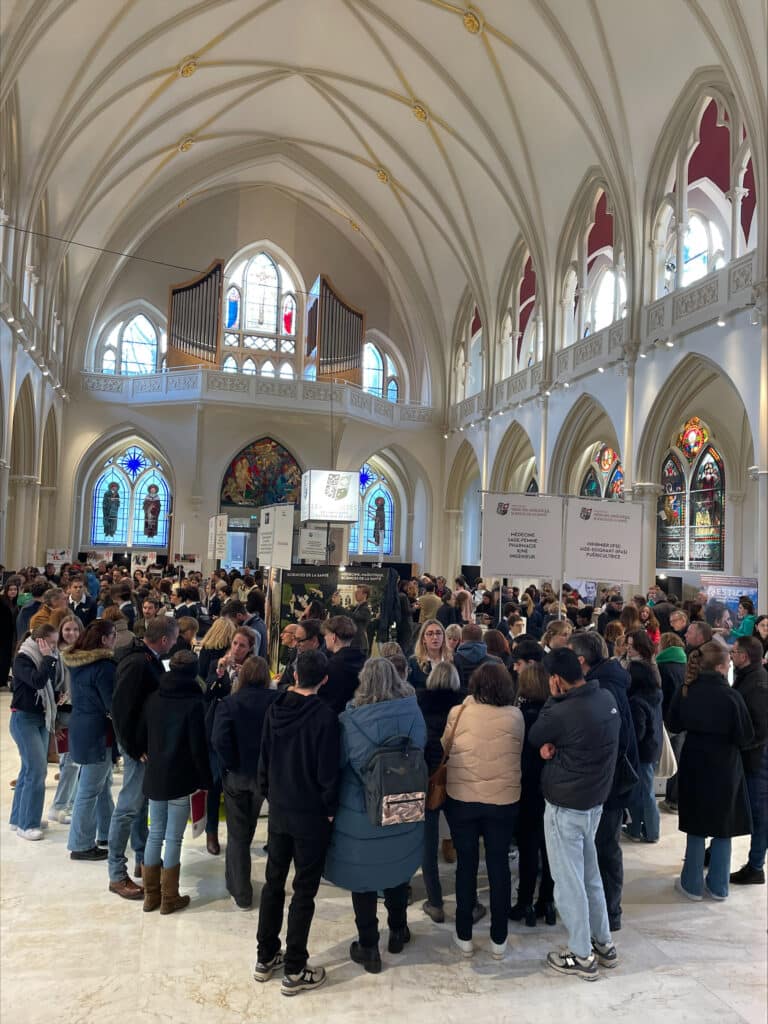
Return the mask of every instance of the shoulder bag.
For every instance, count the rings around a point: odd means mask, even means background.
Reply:
[[[437,810],[444,804],[447,797],[447,763],[456,733],[458,724],[466,705],[462,704],[449,737],[440,763],[428,780],[426,807],[430,810]]]

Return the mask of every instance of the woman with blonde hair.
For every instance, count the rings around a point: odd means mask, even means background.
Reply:
[[[705,893],[717,901],[728,897],[732,837],[751,834],[752,823],[741,752],[754,741],[754,728],[747,707],[740,693],[728,684],[729,650],[720,643],[711,641],[689,653],[684,684],[673,698],[668,717],[668,727],[674,733],[687,732],[678,767],[678,790],[679,830],[687,834],[686,852],[682,872],[675,882],[676,890],[691,900],[701,901]],[[705,844],[707,835],[712,837],[710,864],[705,878]]]
[[[416,688],[424,688],[429,674],[434,667],[444,661],[451,661],[452,657],[447,647],[445,630],[441,623],[435,618],[429,618],[421,625],[416,642],[414,654],[409,660],[409,672],[408,681]]]
[[[117,605],[111,605],[105,609],[101,617],[104,621],[112,623],[115,633],[114,655],[117,661],[133,646],[135,634],[130,630],[128,620]]]
[[[448,626],[445,631],[446,639],[446,644],[449,654],[452,656],[462,641],[461,639],[462,627],[456,623],[455,623]]]
[[[458,590],[454,592],[453,598],[455,608],[460,618],[459,626],[472,622],[474,610],[471,594],[465,590]]]
[[[69,670],[60,656],[57,662],[56,680],[54,687],[57,703],[55,726],[57,740],[66,741],[66,749],[59,754],[59,779],[54,798],[47,815],[48,821],[69,824],[73,807],[79,774],[79,766],[74,763],[69,752],[68,729],[71,716],[71,686]],[[60,655],[77,641],[84,629],[81,619],[70,612],[59,621],[58,648]]]
[[[547,627],[542,638],[541,643],[544,650],[546,652],[567,646],[569,637],[573,631],[573,624],[566,618],[552,621]]]
[[[235,622],[224,615],[215,620],[205,635],[198,655],[199,661],[199,673],[202,679],[207,678],[211,665],[217,663],[220,658],[224,656],[229,649],[236,629]]]

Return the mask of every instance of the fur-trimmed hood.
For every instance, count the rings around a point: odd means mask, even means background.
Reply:
[[[112,650],[105,648],[101,648],[90,650],[80,650],[74,651],[70,648],[65,648],[61,654],[62,661],[66,667],[70,669],[77,668],[97,662],[101,660],[113,660],[114,656]]]

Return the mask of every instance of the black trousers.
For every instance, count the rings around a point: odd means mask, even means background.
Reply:
[[[227,890],[240,906],[249,906],[254,898],[251,880],[251,859],[250,850],[263,800],[258,790],[256,780],[248,776],[230,772],[224,777],[223,786],[227,828],[227,841],[225,853],[225,879]]]
[[[308,958],[307,942],[315,907],[314,901],[320,882],[332,828],[326,817],[283,814],[270,809],[268,824],[268,855],[264,887],[261,894],[257,939],[259,963],[269,962],[280,949],[280,935],[283,919],[286,880],[292,861],[294,865],[293,894],[288,913],[285,960],[285,973],[298,975],[306,965]]]
[[[525,906],[532,905],[539,869],[539,860],[541,857],[541,880],[539,884],[539,902],[548,903],[553,901],[554,884],[550,871],[546,850],[543,815],[544,810],[543,805],[539,815],[536,809],[525,808],[521,811],[517,826],[517,840],[519,855],[518,902]]]
[[[620,929],[622,912],[621,903],[623,884],[623,859],[620,842],[623,819],[623,808],[609,810],[604,807],[595,839],[599,868],[603,884],[608,914],[610,928],[612,932]]]
[[[377,892],[356,893],[352,892],[352,901],[360,945],[366,948],[378,947],[379,938],[377,911]],[[395,887],[383,890],[384,901],[388,916],[388,926],[391,931],[404,929],[407,925],[408,881]]]

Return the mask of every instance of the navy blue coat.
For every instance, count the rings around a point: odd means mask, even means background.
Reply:
[[[423,822],[389,826],[374,826],[368,819],[360,774],[379,744],[394,736],[409,735],[414,745],[423,749],[426,743],[427,729],[415,695],[389,701],[356,707],[349,705],[339,718],[341,729],[341,778],[338,810],[326,859],[324,877],[333,884],[353,892],[381,891],[408,882],[420,866],[423,852],[424,828]],[[374,742],[370,743],[351,720],[352,718]]]
[[[93,650],[72,652],[68,650],[63,653],[62,658],[70,673],[72,710],[69,722],[69,754],[76,764],[100,763],[104,761],[107,749],[107,735],[110,730],[109,718],[115,682],[116,666],[111,650],[100,648]]]

